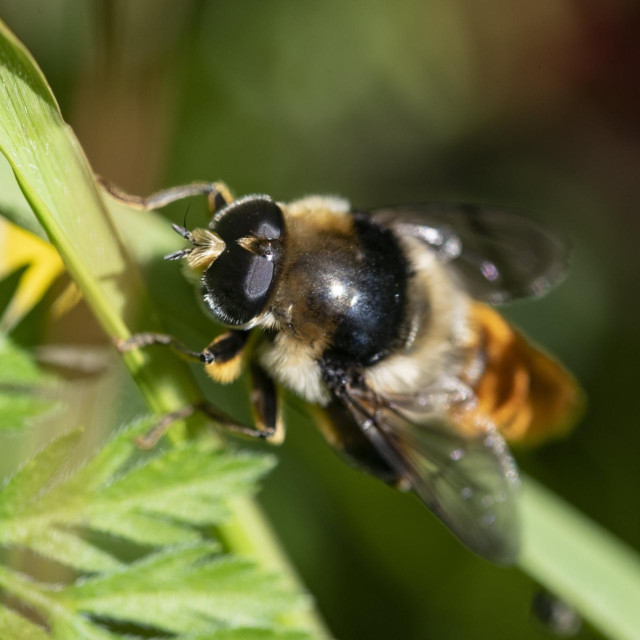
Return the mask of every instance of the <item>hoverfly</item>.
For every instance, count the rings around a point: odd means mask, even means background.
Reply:
[[[562,366],[530,343],[489,306],[520,298],[541,296],[564,275],[568,255],[563,243],[537,223],[507,212],[474,206],[438,204],[359,211],[339,197],[310,196],[284,205],[263,194],[234,199],[222,183],[198,183],[161,191],[147,198],[133,197],[104,182],[109,194],[139,209],[154,209],[188,196],[206,195],[213,217],[207,228],[173,227],[189,244],[165,258],[182,261],[198,274],[202,301],[214,319],[229,329],[201,351],[192,351],[169,335],[140,333],[120,345],[122,350],[163,343],[202,363],[212,379],[225,384],[241,374],[244,351],[250,343],[254,426],[239,425],[210,405],[201,406],[214,419],[243,433],[279,442],[283,436],[276,382],[289,388],[315,407],[315,419],[330,444],[354,465],[398,487],[411,490],[472,550],[494,562],[508,564],[516,559],[519,541],[517,510],[518,471],[505,442],[531,442],[566,429],[575,421],[581,398],[578,386]],[[252,330],[261,331],[256,344],[247,340]]]

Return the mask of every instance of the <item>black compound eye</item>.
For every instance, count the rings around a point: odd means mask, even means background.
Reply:
[[[262,312],[267,302],[279,265],[279,247],[284,231],[284,223],[281,209],[268,196],[252,196],[235,202],[224,209],[216,216],[212,225],[226,243],[225,250],[203,274],[202,283],[205,303],[216,318],[227,325],[238,326],[246,324]],[[237,241],[249,237],[270,243],[274,250],[267,256],[257,255],[240,246]]]
[[[203,275],[204,299],[214,316],[226,324],[236,326],[246,324],[262,311],[267,301],[274,276],[274,262],[247,252],[238,245],[231,245],[207,270]]]
[[[220,236],[228,243],[250,235],[259,238],[271,240],[279,238],[283,234],[284,224],[282,212],[276,203],[269,196],[250,196],[236,201],[227,206],[216,215],[211,225]]]

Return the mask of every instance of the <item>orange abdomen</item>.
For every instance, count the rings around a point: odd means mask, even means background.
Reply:
[[[472,383],[477,399],[477,405],[472,412],[488,418],[495,424],[506,440],[512,443],[533,444],[545,439],[562,435],[568,431],[578,419],[584,404],[584,396],[576,381],[566,369],[551,357],[531,344],[498,313],[486,305],[473,302],[471,309],[471,321],[476,336],[475,359],[479,358],[484,364],[480,374]]]

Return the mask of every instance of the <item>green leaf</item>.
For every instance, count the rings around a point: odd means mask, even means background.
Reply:
[[[309,640],[310,636],[306,633],[291,631],[280,631],[264,629],[244,629],[226,630],[222,629],[211,634],[205,634],[187,638],[185,636],[184,640]]]
[[[4,156],[0,158],[0,214],[15,224],[21,227],[43,239],[47,238],[46,234],[33,212],[16,182],[14,173],[11,166]]]
[[[222,522],[228,515],[227,501],[234,496],[250,491],[256,482],[273,464],[270,457],[217,451],[199,442],[182,443],[174,449],[159,450],[143,455],[135,447],[134,436],[148,429],[153,422],[151,418],[122,431],[91,460],[80,466],[76,454],[79,433],[70,433],[55,440],[16,473],[8,482],[0,495],[0,543],[6,546],[23,546],[81,571],[101,571],[118,566],[118,562],[107,553],[83,541],[76,531],[79,527],[116,536],[140,544],[152,546],[186,543],[201,539],[197,527]],[[76,467],[74,473],[65,472],[72,462]]]
[[[87,301],[110,336],[125,339],[131,334],[128,325],[143,317],[145,330],[160,328],[135,264],[131,261],[109,215],[79,143],[62,118],[57,104],[41,72],[29,54],[4,24],[0,23],[0,150],[8,160],[21,190]],[[197,399],[197,388],[187,365],[169,353],[133,351],[125,355],[125,361],[152,408],[162,412],[170,411]],[[167,379],[172,380],[170,385],[162,384]]]
[[[3,315],[14,296],[24,273],[29,266],[25,264],[10,273],[0,280],[0,322],[2,319]]]
[[[69,269],[78,273],[80,262],[92,264],[92,277],[100,279],[100,287],[109,291],[112,299],[124,304],[122,293],[113,277],[125,261],[121,250],[115,242],[105,243],[97,253],[88,238],[105,238],[113,236],[107,216],[91,214],[103,209],[89,169],[75,138],[62,119],[57,105],[44,78],[35,66],[28,52],[21,47],[13,35],[4,29],[0,42],[0,102],[3,106],[3,116],[0,120],[0,146],[12,167],[22,190],[33,209],[47,216],[49,237],[64,245]],[[67,189],[73,187],[73,197],[69,198]],[[70,213],[67,209],[70,202],[74,203]],[[76,273],[84,279],[89,274]]]
[[[51,378],[44,375],[32,359],[27,356],[23,351],[13,345],[8,338],[0,334],[0,384],[36,384],[46,380],[51,380]]]
[[[52,376],[43,374],[32,359],[22,350],[17,347],[5,336],[0,333],[0,431],[20,429],[31,420],[52,410],[58,406],[58,385]]]
[[[50,640],[50,636],[45,631],[45,630],[29,621],[25,618],[6,608],[0,607],[0,637],[4,640]]]
[[[182,549],[170,549],[135,563],[126,569],[83,581],[65,591],[63,599],[71,598],[78,610],[103,617],[111,617],[116,611],[118,619],[167,630],[176,633],[198,632],[203,633],[212,629],[272,625],[282,611],[295,605],[297,599],[272,576],[257,573],[254,564],[242,559],[217,555],[215,546],[204,544]]]
[[[73,450],[80,440],[81,433],[79,430],[62,435],[56,439],[21,466],[19,470],[6,482],[0,493],[0,521],[10,520],[29,506],[30,502],[46,491],[46,486],[51,484],[53,476],[70,457]]]
[[[96,572],[114,569],[121,564],[109,554],[90,544],[74,533],[68,532],[51,525],[46,520],[40,527],[36,522],[29,526],[29,530],[15,537],[10,543],[18,544],[55,561],[81,571],[89,571]]]
[[[90,616],[181,634],[212,633],[217,630],[260,629],[258,637],[304,638],[299,634],[278,636],[276,624],[283,615],[305,603],[282,579],[258,570],[253,562],[243,558],[221,554],[218,542],[204,539],[199,527],[216,523],[229,516],[227,504],[234,496],[253,491],[256,482],[273,464],[271,457],[216,450],[210,442],[195,441],[142,453],[135,445],[134,437],[143,433],[155,422],[152,417],[120,430],[102,449],[86,461],[81,456],[81,431],[60,435],[25,464],[5,484],[0,493],[0,545],[25,548],[90,575],[69,584],[50,585],[27,578],[7,568],[0,568],[0,587],[36,610],[51,626],[55,638],[113,638],[118,636],[92,623]],[[113,543],[107,550],[91,538],[83,539],[82,530],[113,534],[123,541],[165,548],[128,565],[113,554]],[[22,623],[0,606],[0,614],[19,631]]]

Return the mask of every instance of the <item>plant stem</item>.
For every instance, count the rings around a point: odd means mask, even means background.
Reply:
[[[22,191],[105,332],[112,338],[127,338],[136,319],[147,329],[161,328],[135,264],[130,258],[106,210],[87,160],[71,129],[64,123],[57,104],[42,73],[29,53],[1,21],[0,24],[0,148],[10,163]],[[167,349],[151,354],[138,351],[125,354],[124,361],[151,409],[162,414],[199,400],[200,391],[188,367]],[[228,549],[250,555],[260,565],[284,576],[289,583],[302,589],[300,582],[255,504],[247,499],[234,503],[234,517],[219,530]],[[297,614],[293,621],[320,637],[327,636],[323,623],[313,609]],[[135,317],[128,308],[132,300],[137,303]]]

